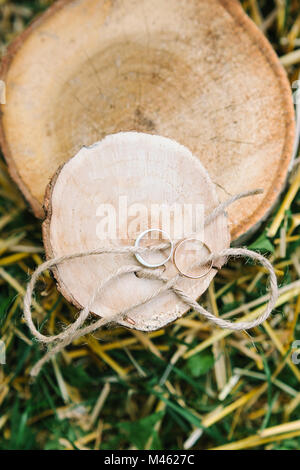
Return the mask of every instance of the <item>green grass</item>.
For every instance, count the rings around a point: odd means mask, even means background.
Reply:
[[[286,287],[286,292],[281,294],[280,303],[269,321],[248,333],[234,332],[219,340],[218,330],[194,313],[163,330],[149,335],[136,333],[120,328],[107,329],[96,334],[98,341],[88,338],[76,342],[44,367],[39,377],[33,382],[29,375],[30,368],[45,352],[31,337],[22,317],[22,293],[31,272],[43,259],[41,224],[33,217],[8,175],[2,159],[0,166],[0,337],[6,343],[7,363],[0,367],[0,449],[94,449],[182,449],[186,440],[198,429],[202,433],[191,448],[208,449],[231,443],[232,449],[300,449],[300,423],[291,426],[300,416],[300,367],[291,362],[292,344],[300,335],[300,283],[292,289],[292,284],[299,279],[300,237],[300,187],[299,169],[295,168],[290,183],[298,187],[297,194],[280,217],[284,194],[269,222],[248,242],[250,247],[272,255],[281,288]],[[201,301],[206,307],[216,302],[219,314],[227,316],[235,309],[263,296],[266,291],[267,275],[260,276],[261,267],[236,261],[223,268]],[[266,33],[280,57],[297,48],[295,41],[300,32],[299,1],[282,1]],[[74,318],[75,310],[58,293],[51,277],[44,275],[39,283],[37,298],[48,315],[35,314],[35,321],[49,334]],[[7,45],[33,17],[53,2],[40,0],[13,2],[2,0],[0,4],[0,46],[3,54]],[[276,1],[243,1],[246,11],[259,25],[274,11]],[[300,70],[299,63],[286,67],[291,81],[297,80]],[[275,218],[281,223],[273,237],[268,237],[268,230]],[[168,370],[169,361],[181,347],[182,352],[173,368]],[[286,252],[282,253],[278,247],[287,235]],[[225,395],[224,387],[233,377],[235,382]],[[99,396],[103,403],[98,414],[95,409]],[[278,431],[269,428],[282,425]]]

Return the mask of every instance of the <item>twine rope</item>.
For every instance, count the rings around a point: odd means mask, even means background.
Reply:
[[[24,298],[24,318],[33,336],[42,343],[52,345],[51,349],[37,362],[30,372],[31,376],[36,377],[45,363],[55,355],[75,340],[93,332],[104,326],[117,320],[122,320],[133,309],[146,304],[163,293],[170,291],[177,295],[179,299],[219,327],[238,331],[245,330],[258,326],[268,318],[276,304],[278,293],[277,278],[272,265],[263,255],[245,248],[231,248],[225,249],[218,253],[213,253],[203,262],[196,265],[202,265],[210,261],[216,261],[221,258],[238,257],[247,257],[259,262],[269,271],[270,297],[264,312],[257,318],[249,322],[242,321],[234,322],[217,317],[203,307],[177,285],[183,274],[178,273],[170,279],[165,277],[161,268],[151,269],[136,265],[129,265],[123,266],[117,270],[106,279],[99,283],[88,303],[80,312],[76,320],[59,334],[48,336],[42,334],[36,327],[33,321],[31,308],[34,289],[39,276],[45,271],[69,260],[104,254],[142,254],[169,248],[169,243],[163,243],[158,245],[145,248],[131,246],[123,247],[99,248],[85,252],[66,255],[49,260],[40,265],[34,272],[27,286]],[[162,285],[154,292],[143,300],[131,306],[127,309],[116,313],[107,318],[101,318],[84,327],[84,325],[91,312],[92,305],[109,283],[127,273],[134,273],[142,278],[162,281]],[[238,194],[216,207],[203,223],[207,226],[226,210],[234,202],[245,197],[261,194],[263,190],[253,190]]]

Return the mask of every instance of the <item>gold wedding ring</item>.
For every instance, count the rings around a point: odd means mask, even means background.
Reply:
[[[208,257],[213,254],[211,250],[207,244],[203,242],[199,239],[191,237],[192,238],[186,238],[180,241],[176,246],[174,251],[173,260],[174,264],[179,272],[181,274],[185,277],[192,279],[199,279],[207,275],[211,270],[213,266],[213,261],[212,259],[207,262],[207,266],[204,271],[197,275],[191,272],[187,272],[180,264],[179,257],[180,250],[189,242],[195,242],[201,245],[201,248],[203,248],[207,251]],[[194,265],[199,269],[201,263],[197,264]],[[203,269],[205,266],[203,263]],[[186,262],[186,256],[185,259]]]

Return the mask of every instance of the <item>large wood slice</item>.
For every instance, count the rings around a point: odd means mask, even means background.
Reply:
[[[30,203],[36,215],[43,216],[42,203],[46,186],[58,167],[78,152],[83,145],[89,145],[112,133],[132,130],[165,136],[174,139],[188,148],[200,159],[216,185],[221,200],[235,193],[259,187],[265,190],[263,196],[238,202],[229,209],[229,216],[232,239],[236,238],[259,222],[274,203],[285,182],[292,151],[294,131],[294,118],[292,100],[286,75],[270,45],[253,23],[247,18],[238,2],[234,0],[64,0],[58,2],[28,28],[11,46],[3,63],[1,75],[7,86],[7,104],[2,107],[1,132],[2,147],[12,175]]]
[[[197,217],[191,217],[192,224],[185,224],[187,231],[190,225],[194,233],[215,253],[229,246],[230,240],[227,217],[223,214],[203,229],[203,214],[208,215],[218,204],[215,187],[199,160],[186,148],[167,138],[140,133],[129,132],[111,135],[89,148],[83,148],[59,170],[48,187],[45,204],[47,217],[43,225],[43,234],[47,257],[51,258],[106,247],[133,246],[138,235],[146,229],[157,228],[167,231],[174,241],[174,233],[179,237],[193,234],[180,232],[179,213],[174,210],[176,204],[179,208],[202,208]],[[111,253],[65,261],[55,270],[58,287],[66,298],[78,307],[86,306],[101,282],[109,277],[123,266],[141,266],[132,254],[115,254]],[[144,279],[131,272],[111,281],[92,305],[91,310],[100,316],[108,317],[131,307],[146,299],[162,286],[162,281]],[[133,309],[120,324],[146,331],[158,329],[175,320],[188,310],[186,304],[182,303],[174,293],[168,291],[144,305]],[[213,268],[205,277],[193,280],[185,278],[179,281],[179,285],[196,300],[206,290],[217,270]],[[117,215],[115,237],[103,222],[107,218],[106,213]],[[163,274],[168,279],[176,275],[177,271],[171,258]],[[164,214],[171,217],[156,217],[157,213],[154,208],[164,205]],[[162,262],[168,253],[158,253],[159,259],[147,259],[151,263]],[[192,265],[198,261],[193,255],[195,250],[191,250],[189,258]],[[182,250],[181,265],[186,256],[186,250]],[[153,239],[150,243],[155,244],[160,241]],[[222,259],[216,266],[222,267]],[[153,227],[153,218],[157,221]]]

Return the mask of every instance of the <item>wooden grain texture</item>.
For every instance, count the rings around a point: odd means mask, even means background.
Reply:
[[[207,216],[218,204],[215,187],[199,160],[191,154],[189,150],[172,140],[147,134],[130,132],[111,135],[89,148],[83,148],[58,171],[48,188],[46,202],[47,217],[43,225],[43,235],[47,257],[58,257],[69,254],[87,251],[102,247],[132,246],[139,233],[149,228],[160,228],[173,235],[179,220],[173,211],[174,205],[202,205]],[[57,267],[55,274],[59,288],[65,297],[78,307],[86,306],[100,283],[122,266],[139,264],[133,255],[105,254],[67,261]],[[91,308],[94,313],[106,317],[126,309],[145,299],[161,286],[161,281],[138,278],[134,272],[111,282],[103,291]],[[174,293],[168,292],[133,310],[121,324],[139,330],[149,331],[161,328],[184,314],[188,308]],[[226,248],[231,244],[227,217],[223,214],[203,230],[203,220],[194,218],[193,230],[215,253]],[[106,230],[98,228],[106,209],[99,218],[99,209],[109,204],[118,216],[117,224],[126,235],[115,240]],[[217,270],[213,269],[208,275],[199,280],[183,279],[178,284],[196,300],[206,290]],[[171,213],[170,224],[166,218],[159,218],[159,224],[153,225],[153,204],[166,206],[166,214]],[[120,221],[119,216],[124,217],[124,210],[119,214],[120,196],[126,195],[128,209],[139,206],[135,216],[128,211],[128,219]],[[178,273],[171,259],[166,265],[165,276],[170,278]],[[219,268],[225,260],[220,260]],[[184,249],[181,254],[184,260]]]
[[[7,84],[7,103],[2,109],[0,132],[3,150],[12,175],[30,203],[36,215],[43,216],[42,203],[46,186],[57,168],[75,154],[84,145],[89,145],[111,133],[134,130],[169,137],[188,147],[201,161],[217,186],[220,200],[244,190],[261,187],[266,190],[261,197],[236,202],[229,210],[231,237],[235,239],[253,227],[272,207],[285,182],[292,151],[294,131],[294,116],[291,95],[286,75],[268,41],[245,14],[236,0],[64,0],[58,2],[36,21],[12,44],[2,65],[1,77]]]

